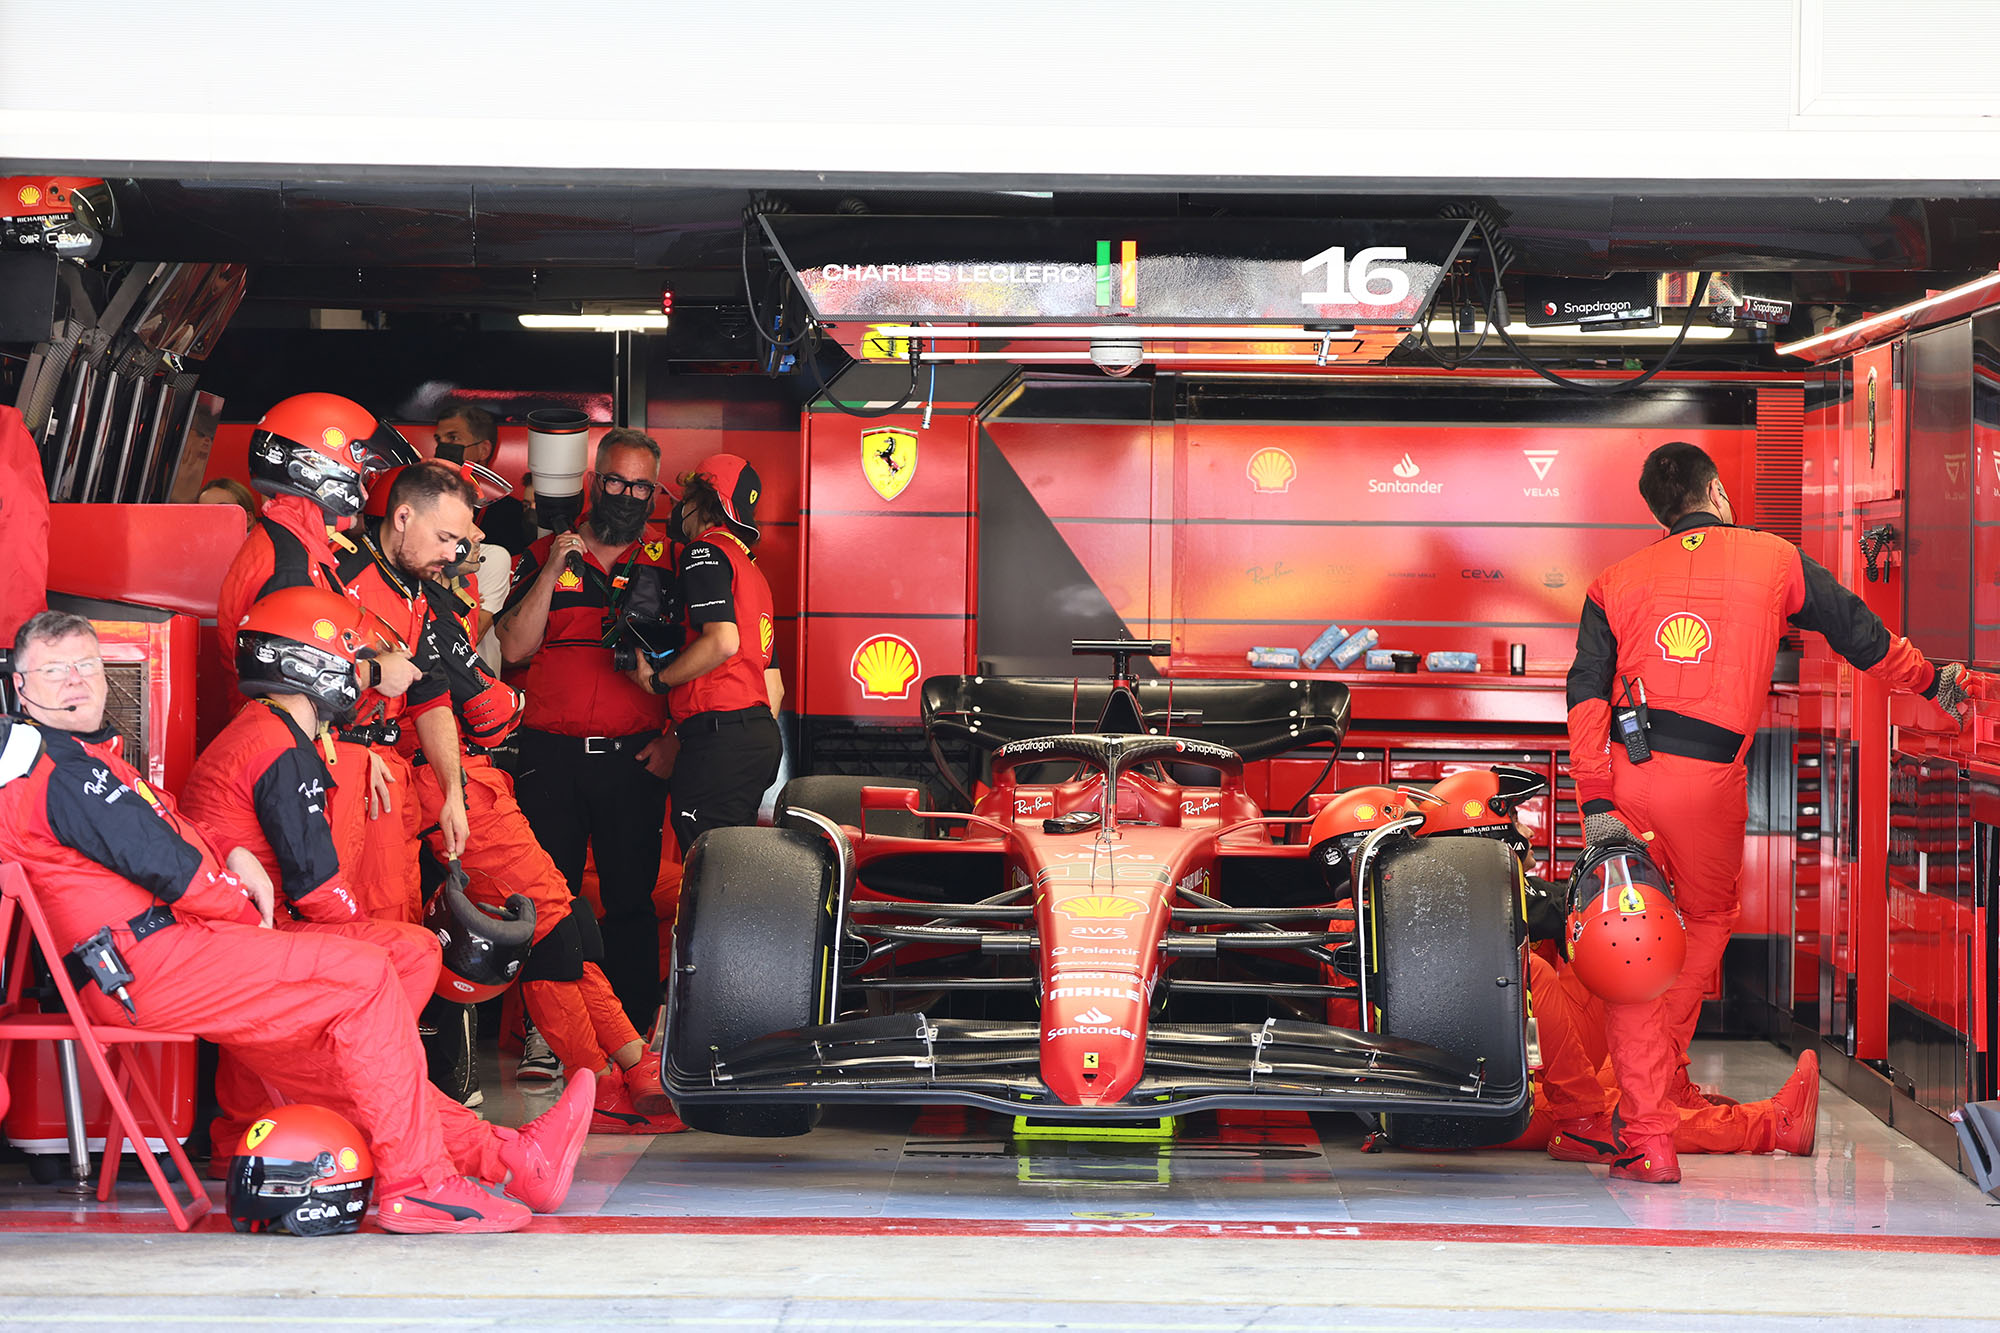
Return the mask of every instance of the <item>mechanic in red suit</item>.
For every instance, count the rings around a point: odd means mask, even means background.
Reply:
[[[528,706],[520,740],[517,794],[536,835],[575,892],[581,891],[587,858],[597,870],[604,969],[634,1023],[650,1024],[662,998],[656,944],[660,931],[651,896],[658,876],[673,750],[666,728],[666,702],[616,669],[618,645],[638,651],[629,626],[634,619],[677,621],[673,543],[680,539],[650,521],[659,487],[660,453],[656,442],[638,430],[614,429],[599,439],[588,481],[589,507],[574,531],[542,537],[522,555],[495,631],[504,659],[527,665]]]
[[[682,854],[709,828],[755,824],[761,797],[777,776],[783,747],[773,711],[782,691],[771,663],[774,637],[773,594],[750,550],[759,538],[753,510],[762,485],[756,471],[738,455],[718,454],[706,458],[681,480],[685,489],[670,518],[669,528],[688,543],[680,561],[682,598],[691,637],[686,647],[662,667],[641,661],[632,678],[656,692],[665,692],[679,749],[670,783],[673,831]]]
[[[183,788],[182,807],[214,846],[244,847],[255,857],[289,909],[272,914],[278,929],[328,933],[374,945],[388,954],[412,1014],[420,1013],[434,992],[441,964],[439,940],[421,925],[367,919],[345,887],[328,807],[333,781],[323,759],[331,723],[350,714],[360,697],[355,667],[369,640],[369,614],[340,594],[317,588],[282,589],[255,603],[239,628],[237,675],[248,702],[197,759]],[[559,1207],[588,1127],[588,1080],[572,1085],[559,1105],[521,1133],[489,1125],[433,1086],[429,1091],[451,1161],[467,1176],[505,1185],[510,1194],[540,1212]],[[220,1113],[210,1136],[225,1167],[230,1149],[271,1102],[261,1082],[240,1060],[223,1051],[215,1086]]]
[[[378,1223],[401,1232],[502,1232],[524,1227],[532,1214],[522,1203],[494,1196],[458,1172],[447,1155],[409,1004],[385,951],[329,932],[270,930],[273,888],[253,854],[239,846],[220,859],[200,831],[117,755],[119,738],[104,723],[106,685],[98,640],[89,622],[63,613],[44,613],[25,624],[15,642],[15,677],[29,722],[0,725],[0,856],[24,865],[46,910],[58,947],[68,950],[106,929],[130,973],[130,1013],[94,987],[79,988],[96,1021],[189,1031],[221,1045],[286,1099],[327,1105],[365,1133],[378,1168]]]
[[[1673,1143],[1678,1104],[1695,1104],[1703,1095],[1685,1080],[1684,1061],[1703,993],[1715,975],[1739,910],[1738,881],[1747,811],[1747,781],[1743,761],[1765,705],[1778,639],[1788,626],[1820,632],[1843,658],[1897,690],[1922,693],[1962,725],[1967,697],[1985,697],[1986,679],[1957,664],[1933,665],[1906,640],[1892,635],[1860,599],[1784,539],[1733,525],[1734,511],[1713,461],[1692,443],[1672,442],[1655,449],[1644,463],[1638,487],[1652,514],[1669,530],[1662,539],[1604,571],[1587,591],[1567,693],[1571,764],[1589,845],[1642,828],[1655,831],[1675,874],[1676,901],[1687,926],[1687,959],[1673,984],[1657,1002],[1606,1005],[1607,1038],[1619,1088],[1619,1149],[1611,1175],[1654,1183],[1674,1183],[1681,1177]],[[1629,703],[1644,703],[1649,758],[1636,763],[1611,732],[1615,712]]]
[[[337,395],[309,392],[280,401],[262,417],[248,447],[252,485],[271,498],[227,571],[218,598],[217,631],[226,668],[234,672],[236,629],[256,599],[287,586],[342,589],[337,567],[339,554],[354,548],[343,530],[353,528],[365,504],[367,475],[413,455],[405,443],[358,404]],[[337,827],[361,827],[365,834],[359,861],[344,864],[348,882],[369,917],[414,921],[412,900],[418,895],[415,803],[406,799],[408,767],[389,745],[400,730],[401,699],[425,672],[406,649],[378,654],[363,666],[364,699],[355,719],[337,730],[330,767],[336,782],[334,819]],[[436,689],[429,690],[429,705],[437,703]]]
[[[498,907],[517,891],[532,899],[536,910],[535,944],[521,975],[524,1006],[554,1053],[567,1070],[589,1070],[603,1076],[595,1088],[594,1132],[648,1134],[681,1130],[659,1081],[658,1056],[648,1050],[586,947],[597,923],[573,908],[570,887],[536,839],[514,797],[511,781],[484,756],[457,746],[448,768],[427,742],[413,788],[426,825],[433,825],[450,792],[461,791],[478,826],[477,836],[454,854],[439,831],[428,836],[441,861],[456,853],[470,880],[468,897]],[[382,519],[370,519],[357,534],[357,549],[338,566],[345,586],[378,616],[415,615],[409,626],[421,660],[435,659],[449,698],[456,677],[461,706],[490,743],[497,743],[521,716],[512,689],[489,675],[450,609],[452,594],[436,581],[471,528],[477,492],[458,469],[432,461],[403,468],[388,489]],[[637,1107],[642,1096],[659,1111],[650,1115]]]

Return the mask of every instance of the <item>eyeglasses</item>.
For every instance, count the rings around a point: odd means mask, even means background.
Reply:
[[[657,490],[655,482],[631,479],[610,473],[598,473],[598,479],[607,495],[630,494],[633,498],[643,501],[651,499]]]
[[[103,662],[101,658],[89,658],[68,662],[50,663],[23,670],[23,676],[36,677],[46,685],[59,685],[73,675],[81,679],[93,679],[102,672]]]

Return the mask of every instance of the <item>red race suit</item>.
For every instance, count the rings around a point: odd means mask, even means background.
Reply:
[[[1662,998],[1642,1005],[1606,1005],[1607,1037],[1620,1091],[1620,1113],[1628,1136],[1672,1135],[1679,1121],[1670,1097],[1699,1014],[1700,998],[1717,972],[1740,907],[1738,883],[1747,813],[1746,753],[1765,707],[1778,640],[1788,627],[1819,632],[1843,658],[1898,690],[1933,691],[1938,671],[1907,640],[1893,635],[1861,600],[1786,540],[1695,511],[1677,521],[1667,536],[1604,571],[1587,590],[1567,689],[1570,765],[1584,815],[1615,812],[1637,831],[1652,829],[1662,844],[1687,932],[1687,955],[1679,976]],[[1631,697],[1644,700],[1649,718],[1650,760],[1635,765],[1609,734],[1615,700],[1623,708],[1629,680]]]

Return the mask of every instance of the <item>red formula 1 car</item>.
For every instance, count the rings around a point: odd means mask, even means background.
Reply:
[[[775,1136],[809,1132],[826,1102],[960,1103],[1044,1119],[1135,1120],[1228,1106],[1346,1110],[1378,1118],[1392,1140],[1412,1146],[1472,1146],[1514,1138],[1529,1115],[1522,848],[1511,810],[1547,789],[1540,774],[1509,768],[1454,774],[1435,790],[1370,788],[1313,800],[1316,812],[1267,817],[1243,785],[1243,761],[1342,739],[1350,694],[1336,681],[1135,681],[1129,655],[1167,652],[1166,643],[1077,643],[1115,656],[1111,681],[936,676],[923,683],[923,713],[935,756],[970,810],[930,810],[918,784],[892,779],[810,776],[785,787],[777,827],[712,830],[689,852],[675,933],[665,1081],[684,1120],[710,1132]],[[942,746],[968,740],[990,769],[986,783],[962,783],[943,761]]]

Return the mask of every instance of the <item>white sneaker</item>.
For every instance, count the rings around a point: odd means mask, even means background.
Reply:
[[[523,1054],[516,1068],[516,1081],[548,1083],[557,1080],[562,1072],[559,1063],[539,1031],[528,1025]]]

